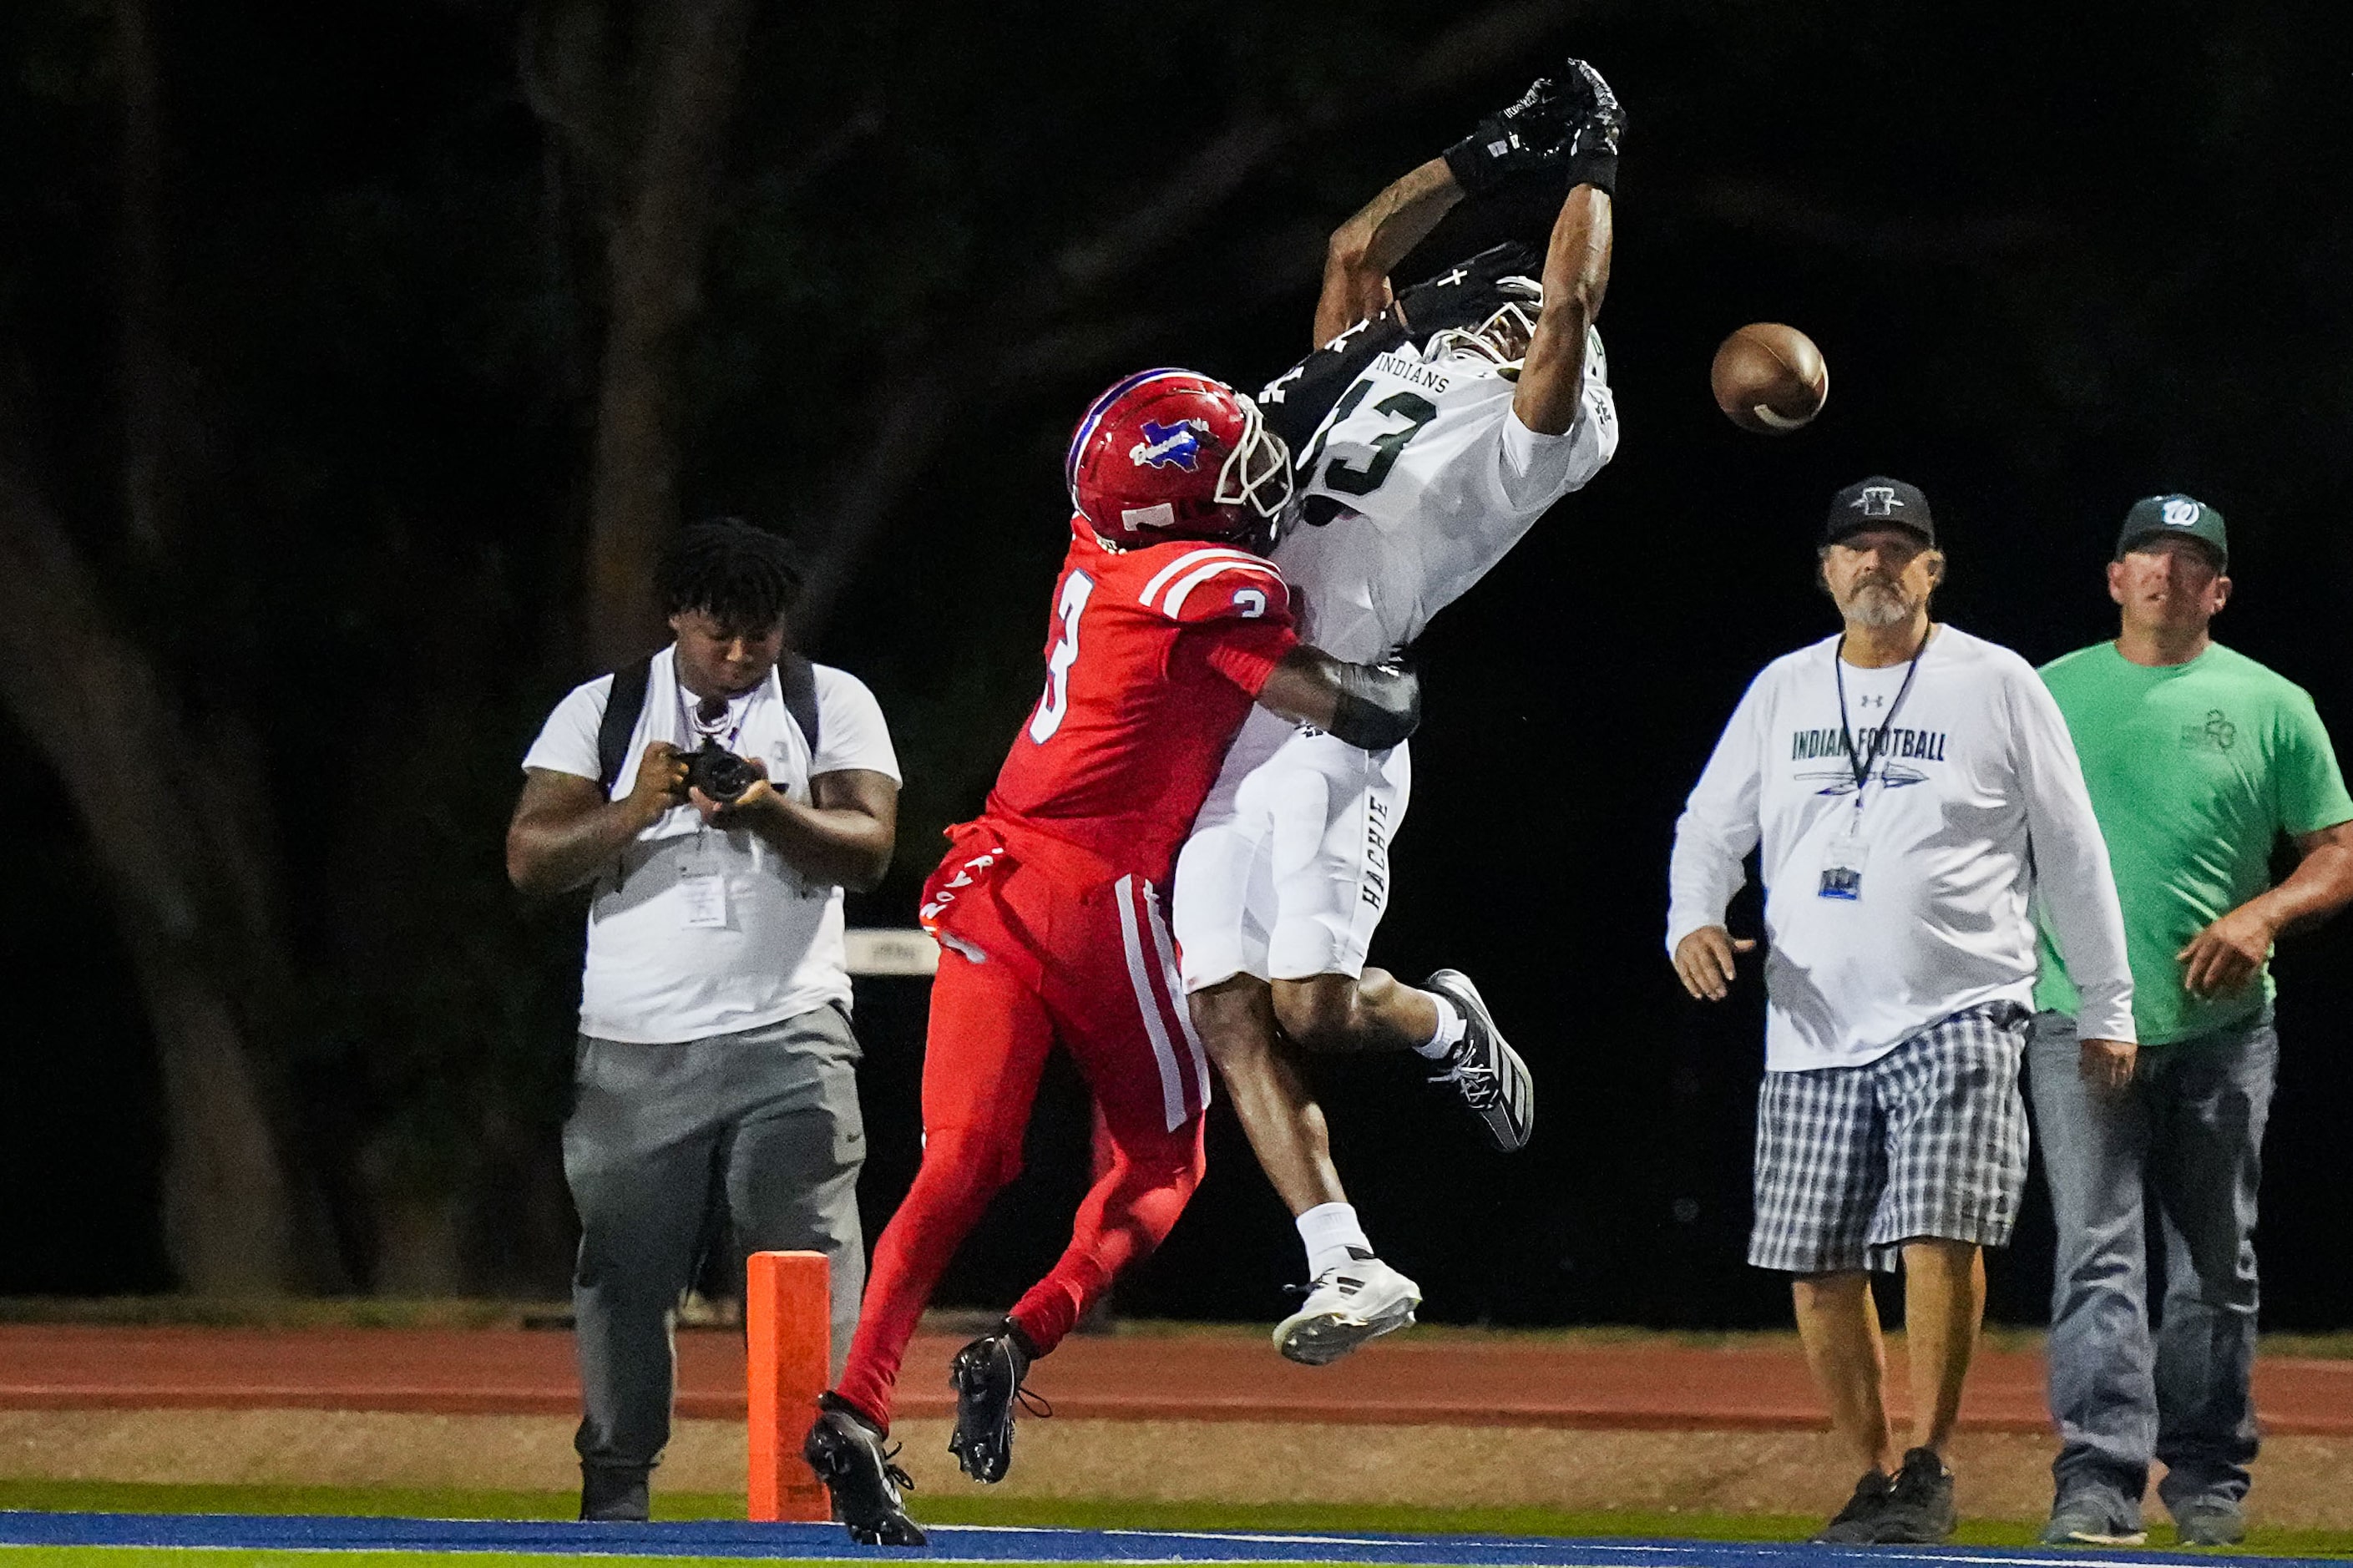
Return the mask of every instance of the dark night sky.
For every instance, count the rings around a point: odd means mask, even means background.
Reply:
[[[1595,58],[1632,114],[1605,334],[1625,433],[1618,461],[1549,519],[1423,642],[1430,702],[1378,961],[1410,975],[1444,963],[1473,973],[1540,1077],[1543,1127],[1523,1156],[1491,1157],[1396,1063],[1344,1064],[1324,1073],[1343,1164],[1377,1243],[1424,1286],[1437,1321],[1778,1322],[1782,1288],[1739,1264],[1762,1010],[1756,986],[1713,1012],[1684,1002],[1661,952],[1665,850],[1679,804],[1747,679],[1767,658],[1833,629],[1810,551],[1829,493],[1873,470],[1910,479],[1933,499],[1952,564],[1939,616],[2040,661],[2114,632],[2100,566],[2134,497],[2186,489],[2230,516],[2238,592],[2218,634],[2310,689],[2342,743],[2353,735],[2343,453],[2353,409],[2350,25],[2337,6],[1651,4],[1562,5],[1527,63],[1350,123],[1332,149],[1247,183],[1215,223],[1075,320],[1116,348],[1008,393],[965,387],[946,441],[814,652],[871,679],[916,767],[896,873],[852,918],[906,925],[936,826],[971,808],[1029,700],[1061,529],[1056,462],[1074,411],[1127,363],[1186,363],[1251,385],[1304,351],[1321,232],[1562,51]],[[249,347],[287,306],[240,320],[237,290],[216,280],[203,327],[251,427],[301,406],[297,430],[233,447],[220,489],[283,497],[304,460],[337,475],[339,508],[395,520],[336,537],[293,502],[261,535],[280,616],[332,611],[387,558],[420,595],[497,618],[435,563],[498,552],[518,635],[544,626],[581,462],[561,417],[502,404],[522,309],[468,279],[512,269],[495,237],[434,257],[431,237],[499,178],[532,189],[535,132],[508,92],[510,12],[451,5],[430,14],[375,5],[281,39],[249,17],[180,54],[189,177],[233,208],[234,236],[184,216],[196,268],[280,229],[301,266],[255,255],[255,276],[356,301],[311,363]],[[859,438],[862,390],[907,337],[828,317],[819,284],[874,247],[1003,258],[1041,255],[1085,201],[930,213],[892,198],[894,170],[955,166],[958,115],[1033,135],[1039,180],[1135,182],[1265,69],[1314,75],[1318,44],[1270,36],[1255,57],[1196,39],[1208,85],[1188,100],[1184,59],[1150,58],[1140,87],[1074,58],[1050,6],[1012,12],[962,72],[911,41],[906,60],[771,17],[740,148],[701,359],[687,502],[796,521],[821,461]],[[0,1181],[38,1197],[0,1290],[94,1291],[164,1284],[152,1214],[157,1129],[143,1026],[79,837],[35,757],[13,732],[0,743],[0,800],[17,826],[19,889],[5,905],[20,1067],[0,1143]],[[2284,1063],[2263,1193],[2266,1318],[2279,1327],[2353,1321],[2336,1130],[2352,1108],[2353,923],[2288,942],[2279,962]],[[1134,1311],[1269,1319],[1297,1264],[1287,1222],[1221,1114],[1209,1181],[1171,1244],[1124,1289]],[[791,147],[790,57],[850,48],[881,91],[952,92],[915,148],[874,148],[832,176],[838,205],[769,235],[759,172]],[[1822,346],[1832,393],[1817,426],[1784,440],[1742,435],[1714,410],[1704,376],[1715,342],[1749,320],[1792,321]],[[331,732],[342,692],[448,679],[380,630],[324,649],[349,663],[268,683],[274,774],[284,788],[314,743],[329,774],[357,764]],[[913,1154],[914,1000],[879,990],[865,1007],[877,1219]],[[998,1211],[948,1294],[999,1301],[1059,1247]],[[543,710],[579,672],[516,653],[499,749],[446,764],[504,777]],[[99,306],[73,298],[41,325],[53,429],[103,400],[102,380],[58,369]],[[1025,1195],[1073,1196],[1082,1132],[1067,1083],[1048,1097]],[[1997,1315],[2035,1321],[2049,1265],[2040,1198],[2017,1248],[1994,1265]],[[1009,261],[970,267],[932,298],[987,311],[1020,281]],[[55,287],[104,248],[90,223],[17,273]],[[95,507],[106,492],[82,442],[51,439],[58,488]],[[82,211],[100,188],[98,138],[57,132]],[[1377,5],[1365,24],[1424,37],[1428,18]],[[1406,269],[1429,271],[1479,237],[1454,229]],[[322,212],[359,226],[365,243],[321,244]],[[1343,64],[1378,63],[1379,40],[1350,36]],[[334,789],[289,833],[327,832]],[[1072,169],[1048,145],[1074,136],[1095,161]],[[17,89],[16,121],[49,124]],[[487,854],[503,819],[478,812]]]

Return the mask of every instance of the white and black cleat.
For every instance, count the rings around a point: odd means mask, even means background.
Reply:
[[[1430,1080],[1452,1086],[1495,1150],[1508,1153],[1525,1147],[1532,1132],[1535,1114],[1535,1084],[1525,1063],[1502,1036],[1477,989],[1465,974],[1443,968],[1424,980],[1422,987],[1445,997],[1462,1015],[1466,1032]]]
[[[819,1396],[819,1415],[804,1439],[803,1458],[829,1489],[836,1518],[844,1524],[852,1540],[865,1545],[919,1546],[927,1544],[927,1535],[905,1511],[900,1489],[913,1487],[910,1476],[893,1462],[896,1449],[884,1449],[885,1435],[851,1405],[829,1393]]]
[[[1371,1340],[1413,1324],[1421,1296],[1417,1284],[1365,1250],[1351,1247],[1347,1262],[1324,1269],[1314,1283],[1300,1309],[1274,1329],[1273,1343],[1283,1357],[1306,1365],[1326,1365]]]

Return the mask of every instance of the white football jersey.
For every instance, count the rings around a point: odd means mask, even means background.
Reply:
[[[1272,556],[1290,585],[1302,639],[1351,663],[1379,659],[1417,639],[1434,615],[1477,583],[1559,498],[1582,487],[1609,461],[1618,443],[1617,419],[1599,333],[1589,331],[1581,405],[1571,428],[1556,437],[1537,436],[1520,423],[1512,407],[1515,385],[1489,360],[1459,349],[1425,359],[1409,343],[1378,355],[1340,397],[1298,460],[1299,500]]]

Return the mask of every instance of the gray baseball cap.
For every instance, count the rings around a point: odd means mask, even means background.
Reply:
[[[2117,560],[2146,540],[2155,535],[2184,535],[2198,540],[2213,553],[2218,570],[2227,570],[2229,552],[2224,520],[2221,512],[2189,496],[2178,493],[2147,497],[2137,501],[2128,511],[2118,538],[2116,552]]]

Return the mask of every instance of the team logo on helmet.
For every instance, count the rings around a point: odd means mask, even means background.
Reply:
[[[2183,497],[2167,498],[2162,504],[2160,520],[2164,526],[2185,529],[2194,527],[2199,521],[2203,510],[2198,501]]]
[[[1189,473],[1198,470],[1200,449],[1199,436],[1209,432],[1206,419],[1184,419],[1170,426],[1147,419],[1141,425],[1142,440],[1132,447],[1128,455],[1135,467],[1175,467]]]

